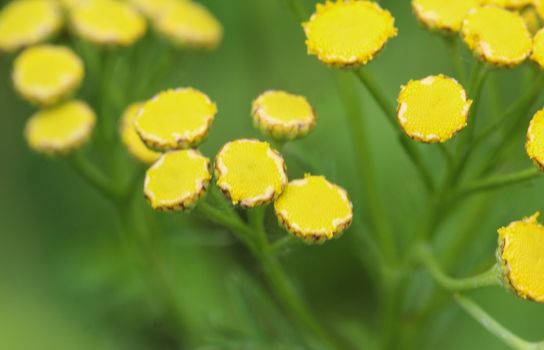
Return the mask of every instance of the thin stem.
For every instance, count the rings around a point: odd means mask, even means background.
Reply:
[[[292,247],[300,241],[297,238],[290,234],[278,239],[272,243],[271,244],[269,249],[270,253],[270,254],[275,255],[279,254],[288,249]]]
[[[460,81],[464,82],[466,79],[466,69],[462,59],[462,56],[460,50],[461,45],[458,36],[443,36],[445,42],[449,50],[450,55],[452,59],[456,74],[457,74]]]

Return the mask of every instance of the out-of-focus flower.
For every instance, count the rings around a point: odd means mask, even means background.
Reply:
[[[217,107],[204,93],[192,88],[180,88],[173,90],[168,90],[159,94],[144,104],[140,113],[135,121],[136,130],[148,147],[159,150],[169,150],[193,147],[200,143],[208,133],[217,112]]]
[[[526,150],[528,155],[535,163],[538,166],[544,171],[544,108],[535,114],[530,123],[527,134]]]
[[[521,298],[540,302],[544,302],[544,264],[543,254],[544,248],[544,227],[537,220],[540,213],[537,213],[532,216],[513,222],[506,227],[498,229],[499,239],[499,246],[497,254],[502,275],[505,285]]]
[[[269,203],[275,199],[283,190],[287,182],[287,178],[284,161],[280,154],[271,148],[268,143],[256,140],[241,139],[225,144],[216,157],[215,164],[215,171],[217,179],[217,185],[234,204],[249,208]]]
[[[537,10],[535,7],[527,7],[519,11],[528,28],[531,34],[535,34],[539,31],[542,26],[541,23],[541,19]]]
[[[0,50],[8,52],[13,52],[21,48],[38,43],[45,40],[55,34],[63,25],[61,10],[55,1],[49,0],[27,0],[23,1],[13,1],[0,11]]]
[[[365,64],[373,59],[383,48],[389,39],[397,35],[393,16],[374,2],[359,0],[339,0],[335,2],[328,1],[324,4],[316,4],[316,11],[311,17],[309,21],[303,24],[306,37],[306,45],[309,54],[317,56],[320,61],[333,66],[356,66]]]
[[[149,149],[143,142],[136,131],[134,124],[134,122],[144,103],[134,103],[125,110],[121,119],[120,131],[122,140],[131,155],[135,158],[144,163],[153,163],[159,159],[162,154]]]
[[[128,4],[124,2],[115,0],[93,0],[74,7],[70,12],[72,25],[76,33],[84,39],[89,41],[98,45],[109,45],[130,46],[144,35],[146,30],[147,25],[145,19],[134,9]]]
[[[542,29],[535,35],[533,43],[532,56],[531,55],[532,60],[536,62],[540,67],[542,69],[544,69],[544,29]]]
[[[186,150],[174,151],[163,154],[159,160],[148,169],[144,184],[144,193],[153,208],[157,210],[186,210],[192,208],[202,196],[206,193],[211,177],[210,163],[209,159],[201,155],[197,150]]]
[[[168,12],[171,8],[177,4],[182,1],[191,1],[189,0],[129,0],[129,2],[143,14],[149,18],[153,20],[157,20],[164,14]]]
[[[43,105],[50,105],[58,102],[65,97],[69,95],[80,86],[84,75],[84,69],[82,61],[71,49],[62,46],[44,45],[30,47],[22,52],[16,59],[14,63],[13,78],[15,87],[19,93],[30,101]]]
[[[532,46],[532,37],[523,19],[519,14],[493,6],[484,6],[474,9],[472,9],[464,20],[461,32],[465,42],[483,61],[500,66],[514,66],[520,64],[529,56]]]
[[[533,0],[483,0],[483,3],[486,4],[498,6],[507,8],[512,9],[521,9],[525,7],[529,6],[533,4]]]
[[[401,127],[408,136],[420,142],[433,143],[447,142],[467,125],[468,114],[472,101],[467,98],[465,90],[455,79],[441,75],[427,77],[421,80],[411,81],[406,85],[402,87],[398,100],[398,108],[397,117]]]
[[[276,200],[274,205],[276,214],[280,223],[289,232],[308,242],[315,243],[325,241],[335,237],[349,227],[352,221],[352,205],[345,190],[338,186],[330,183],[323,176],[312,176],[306,175],[304,179],[295,180],[290,182],[281,196]]]
[[[431,29],[444,30],[454,32],[458,32],[461,28],[462,22],[469,10],[473,8],[477,7],[481,4],[482,0],[412,0],[412,6],[417,18],[426,26]]]
[[[197,48],[212,49],[216,48],[222,39],[223,31],[221,24],[203,5],[190,1],[179,1],[162,14],[155,22],[158,31],[175,43],[184,47],[192,47]]]
[[[255,126],[264,133],[278,139],[292,139],[304,136],[316,125],[316,118],[314,110],[307,100],[304,96],[295,95],[282,91],[274,91],[270,90],[263,93],[254,100],[252,106],[252,113]]]
[[[79,147],[88,140],[94,127],[96,118],[94,113],[90,107],[85,103],[81,101],[69,101],[51,108],[44,110],[38,112],[29,119],[26,125],[25,132],[26,139],[31,147],[38,152],[49,154],[65,154]]]

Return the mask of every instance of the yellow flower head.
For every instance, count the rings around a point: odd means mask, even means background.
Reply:
[[[62,27],[62,18],[61,11],[57,4],[51,0],[28,0],[24,1],[13,1],[6,6],[0,13],[0,50],[8,52],[13,52],[23,47],[35,44],[44,40],[56,33]]]
[[[161,156],[159,160],[149,168],[146,174],[144,185],[144,193],[153,208],[157,210],[186,210],[192,208],[196,203],[206,192],[211,178],[210,163],[209,159],[203,156],[198,151],[192,150],[184,150],[168,152]]]
[[[206,136],[217,112],[217,107],[204,93],[192,88],[182,88],[173,90],[168,90],[159,94],[144,104],[135,122],[136,130],[148,147],[160,150],[169,150],[193,147],[199,144]]]
[[[510,9],[519,9],[532,5],[534,0],[484,0],[483,3],[485,4],[498,6]]]
[[[462,22],[469,10],[473,8],[477,7],[481,4],[481,0],[412,0],[412,7],[418,19],[426,26],[431,29],[446,30],[446,31],[457,32],[461,29]]]
[[[535,114],[530,123],[527,134],[526,150],[528,155],[535,163],[538,166],[544,171],[544,108]]]
[[[544,303],[544,259],[544,226],[540,224],[537,220],[540,213],[537,213],[532,216],[521,220],[513,222],[509,225],[498,230],[499,238],[499,247],[497,253],[504,281],[509,288],[522,298]]]
[[[218,186],[232,202],[233,204],[248,208],[269,203],[275,199],[283,190],[287,182],[287,178],[284,161],[280,154],[271,148],[268,143],[255,140],[242,139],[226,143],[215,158],[215,169]]]
[[[352,205],[345,190],[338,186],[330,183],[323,176],[312,176],[306,175],[304,179],[295,180],[290,182],[283,193],[276,201],[274,205],[276,214],[280,223],[291,233],[306,241],[314,243],[321,242],[335,237],[349,227],[352,221]]]
[[[316,11],[312,16],[309,21],[303,24],[306,37],[306,45],[309,54],[316,55],[319,60],[329,65],[346,67],[365,64],[374,58],[383,48],[389,39],[396,36],[397,32],[392,15],[374,2],[359,0],[339,0],[335,2],[328,1],[324,4],[317,4]]]
[[[532,37],[521,15],[504,9],[493,6],[485,6],[471,10],[463,22],[462,30],[461,31],[465,42],[483,61],[499,66],[514,66],[520,64],[529,56],[532,46]]]
[[[77,148],[88,140],[94,127],[96,118],[94,113],[90,107],[85,103],[80,101],[70,101],[54,107],[38,112],[29,119],[26,125],[25,132],[26,139],[31,147],[37,151],[48,154],[65,154]]]
[[[304,136],[316,125],[316,118],[314,110],[305,97],[291,94],[281,91],[266,91],[259,96],[253,101],[252,108],[252,113],[255,126],[264,133],[279,139],[292,139]]]
[[[83,79],[84,73],[83,61],[70,49],[62,46],[44,45],[30,47],[22,52],[16,59],[14,63],[13,78],[15,87],[19,93],[29,100],[36,103],[44,105],[50,105],[56,103],[63,98],[71,94],[75,89],[79,87]]]
[[[472,101],[467,99],[466,93],[462,86],[454,79],[442,75],[427,77],[421,80],[411,81],[406,85],[402,87],[398,100],[398,108],[397,117],[401,127],[408,136],[418,141],[428,143],[440,143],[448,141],[467,125],[468,114]]]
[[[120,127],[121,139],[131,155],[135,158],[144,163],[153,163],[159,159],[162,154],[149,149],[143,142],[137,133],[134,125],[134,121],[138,115],[144,103],[134,103],[127,108],[123,114]]]
[[[520,13],[529,30],[532,35],[536,34],[541,28],[542,27],[541,23],[541,19],[537,10],[535,7],[527,7],[520,11]]]
[[[544,29],[540,29],[537,33],[534,38],[532,54],[531,58],[534,61],[538,64],[541,69],[544,69]]]
[[[222,38],[223,30],[220,22],[203,6],[195,2],[189,1],[182,1],[169,8],[155,23],[158,31],[174,42],[185,47],[192,47],[209,49],[213,49],[218,46]]]
[[[536,10],[536,11],[541,19],[544,19],[544,0],[533,0],[533,5]]]
[[[111,45],[130,46],[144,35],[147,27],[145,19],[128,4],[121,1],[113,0],[94,0],[75,7],[71,12],[71,17],[72,25],[76,33],[83,38],[98,45]]]

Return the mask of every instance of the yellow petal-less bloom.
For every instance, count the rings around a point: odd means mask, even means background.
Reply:
[[[408,136],[418,141],[428,143],[439,143],[448,141],[467,125],[468,114],[472,101],[467,98],[465,90],[456,80],[442,75],[427,77],[421,80],[411,81],[406,85],[402,87],[398,100],[398,109],[397,116],[400,126]]]
[[[167,150],[187,148],[197,146],[206,136],[217,112],[217,107],[204,93],[192,88],[181,88],[173,90],[168,90],[159,94],[144,104],[140,113],[135,121],[136,130],[142,139],[149,147],[159,150]]]
[[[529,30],[532,35],[534,35],[542,28],[540,15],[535,7],[526,7],[520,11],[520,13]]]
[[[136,131],[134,124],[134,122],[144,103],[134,103],[125,110],[121,119],[120,131],[122,140],[131,155],[135,158],[144,163],[153,163],[160,158],[162,154],[149,149],[143,142]]]
[[[24,1],[13,1],[7,5],[0,13],[0,50],[8,52],[13,52],[23,47],[33,45],[45,40],[57,32],[62,26],[62,17],[61,10],[57,4],[51,0],[28,0]]]
[[[155,23],[158,31],[175,43],[184,47],[191,47],[209,49],[213,49],[219,45],[223,35],[223,29],[220,22],[202,5],[191,1],[181,1],[167,10]]]
[[[473,8],[477,7],[481,4],[481,0],[412,0],[412,7],[418,19],[426,26],[431,29],[446,30],[446,31],[457,32],[461,29],[462,22],[469,10]]]
[[[79,87],[83,79],[84,73],[84,68],[82,60],[70,49],[62,46],[44,45],[30,47],[22,52],[16,59],[14,63],[13,78],[15,87],[19,93],[30,101],[43,105],[50,105],[56,103],[70,94]]]
[[[484,6],[471,10],[463,22],[461,33],[466,44],[472,50],[484,61],[499,66],[514,66],[523,62],[530,54],[532,47],[532,37],[521,15],[504,9],[493,6]]]
[[[534,161],[537,166],[544,171],[544,108],[535,114],[530,123],[527,134],[526,150],[529,157]]]
[[[303,179],[295,180],[290,182],[281,196],[276,200],[274,205],[276,214],[280,223],[289,232],[308,242],[316,243],[325,241],[335,237],[349,227],[352,221],[352,205],[345,190],[338,186],[330,183],[322,176],[307,176]]]
[[[287,182],[287,178],[284,161],[280,154],[271,148],[268,143],[256,140],[241,139],[225,144],[216,157],[215,164],[215,171],[217,179],[217,185],[234,204],[249,208],[269,203],[275,199],[283,190]]]
[[[537,33],[534,38],[532,54],[531,59],[538,64],[541,69],[544,69],[544,29],[540,29]]]
[[[25,133],[26,138],[30,146],[36,151],[48,154],[65,154],[79,147],[89,139],[95,124],[96,116],[90,107],[85,103],[81,101],[70,101],[54,107],[38,112],[31,117],[26,124]]]
[[[510,9],[520,9],[529,6],[533,4],[533,0],[484,0],[483,3],[485,4],[498,6]]]
[[[254,123],[256,127],[266,134],[279,139],[292,139],[304,136],[316,125],[316,118],[314,110],[305,97],[297,95],[290,94],[283,91],[274,91],[270,90],[263,93],[254,100],[252,106],[252,114]]]
[[[157,162],[148,169],[144,184],[144,193],[153,208],[157,210],[186,210],[192,208],[202,196],[206,193],[211,177],[210,163],[209,159],[201,155],[197,150],[186,150],[174,151],[165,153]]]
[[[329,65],[346,67],[365,64],[374,58],[383,48],[389,39],[396,36],[397,32],[392,15],[374,2],[359,0],[339,0],[335,2],[328,2],[316,5],[316,11],[311,17],[309,21],[303,24],[306,37],[306,45],[309,54],[314,55],[321,61]]]
[[[544,302],[544,264],[543,254],[544,250],[544,226],[539,223],[537,219],[540,213],[537,213],[532,216],[513,222],[509,226],[498,229],[499,239],[499,246],[497,254],[500,263],[503,279],[507,286],[521,298],[540,302]]]
[[[72,25],[76,33],[83,38],[98,45],[109,45],[130,46],[144,35],[147,27],[145,19],[135,10],[128,4],[121,1],[111,0],[94,0],[87,3],[77,6],[70,12]]]

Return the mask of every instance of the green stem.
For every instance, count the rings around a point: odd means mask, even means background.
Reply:
[[[299,239],[298,239],[294,236],[290,234],[278,239],[272,243],[271,242],[270,249],[270,254],[275,255],[277,255],[292,247],[296,244],[299,243]]]
[[[287,3],[291,11],[296,18],[297,22],[301,23],[305,21],[307,18],[307,12],[299,0],[287,0]]]
[[[443,36],[445,42],[449,50],[449,53],[452,59],[456,73],[458,77],[461,82],[465,82],[466,78],[466,69],[462,59],[462,56],[460,50],[460,41],[458,36]]]

